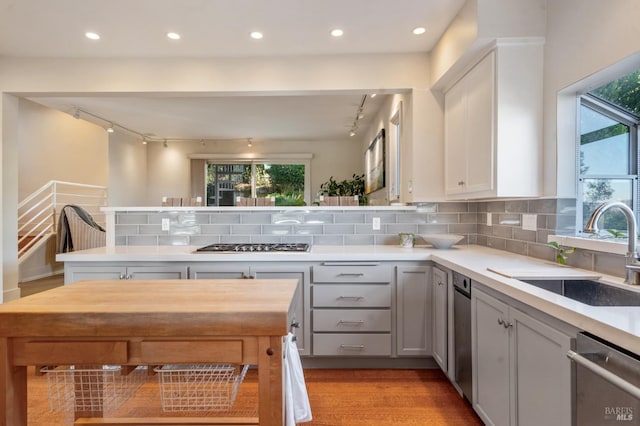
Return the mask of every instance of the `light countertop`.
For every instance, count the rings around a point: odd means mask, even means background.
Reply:
[[[457,246],[449,250],[439,250],[428,247],[402,248],[395,246],[314,246],[309,253],[236,253],[231,254],[209,253],[195,253],[196,246],[126,246],[106,247],[56,255],[57,260],[63,262],[208,262],[215,261],[234,262],[285,261],[289,262],[346,261],[431,261],[459,272],[493,289],[561,320],[579,329],[593,333],[633,352],[640,354],[640,307],[599,307],[587,305],[535,287],[508,276],[513,275],[520,276],[525,275],[543,278],[550,278],[568,275],[579,276],[602,276],[603,281],[640,292],[640,289],[622,284],[622,278],[607,276],[589,271],[564,267],[553,263],[481,246]]]

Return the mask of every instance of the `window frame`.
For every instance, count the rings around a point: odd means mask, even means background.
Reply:
[[[307,206],[311,205],[311,161],[314,154],[306,153],[300,153],[298,154],[198,154],[189,156],[192,159],[201,159],[205,160],[205,170],[207,165],[212,163],[225,164],[251,164],[252,168],[252,194],[255,194],[255,164],[301,164],[305,166],[304,189],[304,199]],[[203,180],[203,184],[206,188],[206,173]]]
[[[578,110],[576,126],[576,153],[575,157],[576,177],[576,228],[579,234],[584,228],[583,216],[584,210],[584,203],[583,180],[588,179],[630,179],[632,183],[632,193],[633,201],[631,206],[637,221],[640,216],[640,203],[638,189],[638,173],[640,165],[638,130],[640,123],[640,117],[636,117],[625,110],[607,101],[589,93],[586,93],[578,97]],[[581,140],[581,113],[583,105],[621,124],[628,126],[629,130],[629,159],[628,170],[632,173],[626,174],[594,175],[582,174],[580,164]]]

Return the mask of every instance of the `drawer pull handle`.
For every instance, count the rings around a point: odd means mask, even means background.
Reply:
[[[339,273],[338,276],[341,277],[346,277],[351,276],[356,277],[360,277],[364,276],[364,273]]]
[[[365,345],[359,344],[361,345],[347,344],[341,344],[340,347],[341,349],[350,350],[363,350],[365,349]]]
[[[364,320],[340,320],[339,319],[338,324],[353,326],[357,326],[362,325],[364,324]]]
[[[336,299],[340,300],[359,301],[364,299],[364,296],[340,296]]]

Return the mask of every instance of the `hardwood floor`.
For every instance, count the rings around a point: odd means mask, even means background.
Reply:
[[[382,425],[386,426],[429,425],[473,426],[482,424],[469,405],[460,397],[440,370],[343,370],[305,369],[305,376],[314,420],[303,424],[313,426],[363,426]],[[48,400],[46,376],[35,376],[30,369],[29,376],[29,426],[54,425],[72,425],[71,413],[51,413]],[[149,376],[147,381],[136,392],[134,396],[120,407],[117,412],[108,414],[121,417],[162,416],[174,416],[182,414],[174,412],[163,413],[156,376]],[[245,381],[240,387],[232,415],[255,415],[257,405],[257,377],[255,370],[249,370]]]

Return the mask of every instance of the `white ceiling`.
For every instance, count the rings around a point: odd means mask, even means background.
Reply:
[[[0,56],[43,57],[238,57],[372,53],[428,52],[463,4],[463,0],[0,0]],[[362,97],[361,92],[325,95],[184,98],[98,97],[82,97],[32,98],[37,102],[69,113],[74,105],[140,132],[171,138],[215,138],[298,139],[311,140],[343,138],[348,132]],[[366,100],[365,111],[370,115],[377,110],[382,97]],[[102,38],[95,42],[84,37],[86,31],[98,32]],[[180,32],[182,39],[175,41],[165,38],[168,31]],[[345,34],[340,38],[333,38],[328,33],[335,28],[342,28]],[[251,40],[249,33],[256,30],[264,32],[263,40]],[[424,26],[427,32],[419,36],[412,34],[412,28]]]

